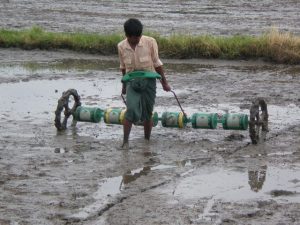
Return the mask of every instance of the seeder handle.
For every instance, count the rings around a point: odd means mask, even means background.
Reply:
[[[121,92],[121,96],[123,101],[125,105],[127,105],[126,102],[126,101],[123,94]]]
[[[182,107],[174,91],[170,90],[170,92],[172,92],[180,108],[186,119],[187,119],[187,116]]]

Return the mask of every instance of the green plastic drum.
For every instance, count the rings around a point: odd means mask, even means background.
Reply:
[[[125,118],[126,109],[120,108],[109,108],[104,111],[104,122],[108,124],[117,124],[122,125]],[[159,118],[158,119],[158,114],[157,112],[153,112],[152,117],[153,123],[153,127],[157,126]],[[142,126],[143,124],[142,122],[138,122],[134,124]]]
[[[187,122],[187,118],[185,116],[182,112],[164,112],[162,115],[161,122],[162,120],[162,126],[165,127],[172,127],[183,128],[185,127]]]
[[[223,129],[230,130],[247,130],[248,128],[249,121],[248,120],[248,115],[244,114],[226,114],[224,115],[223,116],[222,123]]]
[[[153,112],[152,116],[153,126],[153,127],[157,126],[159,120],[158,113],[157,112]]]
[[[78,121],[91,122],[96,123],[100,122],[103,114],[103,112],[100,108],[94,107],[88,107],[78,106],[76,109],[75,113],[73,114],[74,120]]]
[[[111,107],[113,108],[109,108],[104,111],[104,122],[108,124],[123,124],[123,123],[125,116],[126,109],[121,108],[117,108]]]
[[[198,129],[196,128],[207,129],[215,129],[217,126],[218,117],[217,113],[194,113],[192,116],[192,121],[191,119],[192,125],[192,127]]]

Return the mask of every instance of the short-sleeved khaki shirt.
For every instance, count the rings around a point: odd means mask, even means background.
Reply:
[[[126,39],[122,41],[118,44],[118,51],[120,62],[120,69],[125,69],[126,73],[131,72],[135,70],[142,70],[151,71],[155,72],[155,68],[164,65],[159,58],[158,52],[158,48],[156,40],[154,38],[143,35],[135,49],[133,50]]]

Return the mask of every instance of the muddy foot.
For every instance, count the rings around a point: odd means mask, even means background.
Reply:
[[[122,143],[120,147],[117,148],[120,150],[129,150],[130,149],[129,144],[128,142],[124,142],[126,143]]]

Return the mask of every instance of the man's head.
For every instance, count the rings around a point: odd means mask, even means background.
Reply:
[[[124,31],[127,38],[130,44],[136,45],[139,43],[142,33],[143,29],[143,25],[142,24],[139,20],[134,18],[129,18],[124,24]]]
[[[131,18],[127,20],[124,24],[124,29],[126,36],[140,36],[142,35],[143,27],[142,23],[137,19],[133,18]]]

